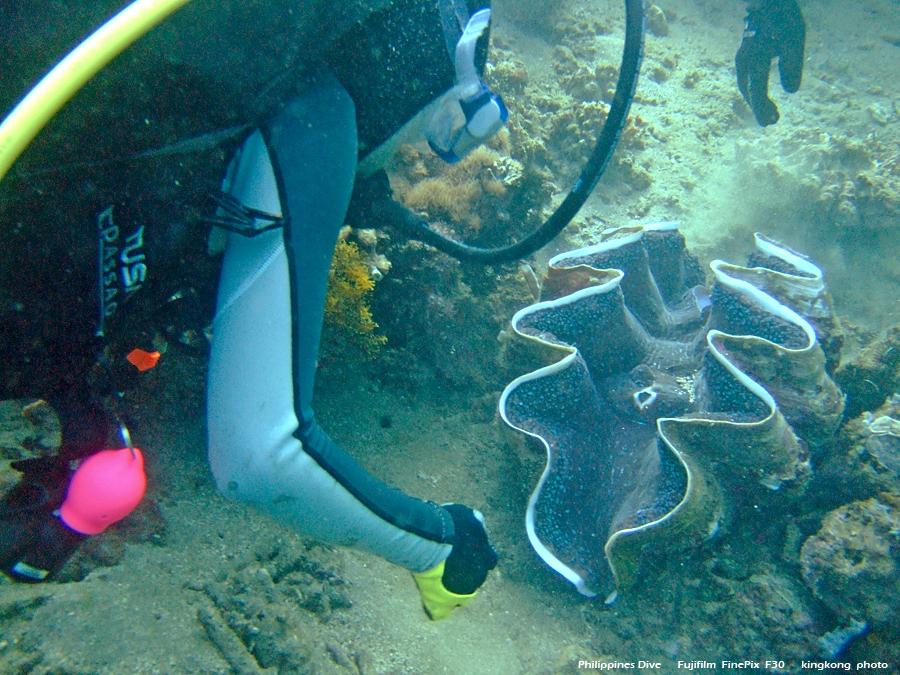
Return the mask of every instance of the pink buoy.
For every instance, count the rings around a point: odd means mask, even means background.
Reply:
[[[146,478],[142,453],[136,448],[126,448],[118,450],[105,450],[97,453],[84,460],[74,474],[69,485],[66,498],[59,510],[61,520],[70,528],[80,533],[88,535],[98,534],[114,523],[129,515],[142,499],[146,488]]]

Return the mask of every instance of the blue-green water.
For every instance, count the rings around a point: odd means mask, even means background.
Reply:
[[[394,229],[377,236],[350,234],[379,274],[369,304],[388,346],[371,362],[351,356],[321,360],[315,406],[322,426],[372,474],[423,500],[463,502],[482,511],[501,561],[473,602],[444,622],[428,622],[410,574],[371,555],[308,541],[249,507],[226,501],[216,491],[206,461],[204,339],[215,292],[218,258],[206,253],[207,226],[199,220],[243,129],[288,95],[299,64],[318,57],[330,38],[366,11],[349,4],[335,16],[326,3],[215,3],[196,0],[113,62],[50,122],[0,185],[1,399],[34,400],[85,374],[96,358],[96,222],[86,217],[112,195],[127,193],[149,234],[165,229],[150,276],[153,301],[123,306],[109,333],[168,346],[158,367],[139,377],[129,373],[121,406],[148,461],[149,493],[136,515],[85,543],[55,584],[0,585],[0,672],[19,673],[483,673],[574,673],[620,662],[643,672],[730,671],[748,660],[771,672],[810,672],[831,664],[887,663],[857,672],[897,672],[898,543],[897,409],[884,401],[900,390],[897,327],[900,310],[900,82],[900,6],[887,0],[803,2],[808,30],[803,84],[795,95],[782,92],[774,68],[769,90],[783,117],[774,127],[758,128],[736,88],[734,62],[745,15],[741,1],[680,0],[660,4],[669,33],[655,15],[629,125],[594,197],[562,236],[528,260],[539,278],[552,254],[592,242],[605,228],[675,219],[704,270],[712,259],[745,262],[754,230],[785,243],[821,267],[844,333],[839,362],[829,364],[850,405],[844,426],[812,453],[807,487],[755,504],[738,480],[723,487],[741,509],[713,539],[664,556],[646,552],[638,583],[611,604],[582,597],[532,551],[523,525],[528,501],[545,465],[544,451],[503,426],[495,410],[503,386],[544,361],[509,338],[511,314],[534,300],[531,272],[516,265],[472,269],[410,244]],[[540,222],[572,184],[604,115],[623,41],[620,3],[497,2],[487,78],[511,108],[509,131],[476,159],[448,171],[423,147],[401,149],[388,166],[397,199],[444,221],[443,230],[468,240],[497,243],[520,236]],[[6,111],[60,55],[119,6],[17,2],[0,8],[0,102]],[[10,404],[0,422],[4,486],[15,480],[7,461],[46,452],[53,435]],[[168,313],[170,293],[187,290],[192,299]]]

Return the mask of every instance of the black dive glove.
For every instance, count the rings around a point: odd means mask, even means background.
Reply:
[[[456,533],[454,547],[446,560],[442,579],[444,587],[450,592],[461,595],[474,593],[486,580],[488,572],[495,567],[498,561],[498,556],[489,541],[481,513],[463,505],[455,504],[448,504],[443,507],[452,514]]]
[[[61,426],[62,445],[59,456],[24,459],[12,463],[11,467],[22,474],[20,481],[0,501],[0,571],[17,581],[34,583],[49,580],[65,563],[87,536],[68,527],[59,517],[58,510],[65,500],[72,475],[69,461],[88,457],[103,448],[109,429],[109,420],[95,402],[86,387],[78,387],[54,394],[50,400]]]
[[[430,618],[435,621],[448,617],[455,608],[467,606],[487,577],[488,572],[496,566],[498,557],[490,543],[480,512],[459,504],[446,504],[442,507],[452,515],[455,529],[454,543],[450,554],[446,560],[430,570],[413,575],[420,592],[425,610]]]
[[[55,514],[65,497],[71,473],[66,462],[57,458],[39,458],[11,463],[14,469],[23,473],[21,480],[0,502],[0,570],[17,581],[34,583],[48,580],[61,568],[86,537],[66,526]]]
[[[805,37],[805,22],[796,0],[751,0],[742,42],[736,56],[738,86],[743,97],[752,110],[759,125],[766,126],[773,124],[779,120],[778,108],[768,96],[768,84],[771,61],[777,57],[782,88],[788,93],[795,93],[800,88],[804,59]]]

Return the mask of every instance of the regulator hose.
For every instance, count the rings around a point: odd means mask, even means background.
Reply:
[[[570,192],[545,223],[521,241],[504,247],[484,248],[469,245],[446,237],[430,228],[427,220],[393,201],[385,174],[374,174],[368,183],[360,185],[353,200],[356,207],[376,211],[371,214],[360,215],[362,220],[374,215],[401,228],[406,234],[460,260],[487,264],[519,260],[542,248],[561,232],[583,206],[609,163],[627,119],[637,83],[643,52],[645,15],[644,0],[625,0],[626,12],[626,30],[622,59],[614,98],[603,128],[592,152]]]

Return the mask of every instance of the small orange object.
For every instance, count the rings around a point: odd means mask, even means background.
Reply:
[[[127,360],[136,367],[139,371],[143,372],[153,368],[157,363],[161,355],[159,351],[149,352],[136,348],[127,355]]]

